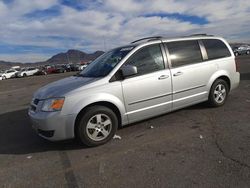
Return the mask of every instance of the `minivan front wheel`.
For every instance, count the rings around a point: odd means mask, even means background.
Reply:
[[[111,139],[112,139],[117,129],[118,125],[118,120],[115,113],[110,109],[104,106],[91,106],[93,107],[88,107],[84,112],[79,122],[78,126],[76,130],[76,135],[79,141],[83,144],[89,146],[96,146],[101,145],[107,142]]]
[[[209,96],[209,100],[208,101],[211,106],[215,107],[222,106],[225,102],[227,98],[229,90],[229,89],[228,85],[226,81],[221,79],[217,79],[213,84],[211,88]]]

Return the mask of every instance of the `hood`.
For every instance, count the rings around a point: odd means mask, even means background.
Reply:
[[[55,97],[65,96],[65,94],[69,93],[69,92],[91,83],[95,81],[101,79],[99,78],[80,77],[74,76],[73,76],[53,82],[39,89],[34,95],[35,98],[42,99],[50,98]]]

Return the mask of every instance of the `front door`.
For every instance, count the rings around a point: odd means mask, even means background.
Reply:
[[[127,61],[125,65],[129,64],[137,67],[138,74],[132,77],[125,78],[122,82],[123,91],[125,104],[128,118],[130,123],[161,114],[168,112],[172,109],[172,90],[170,70],[165,68],[165,64],[163,58],[161,49],[159,44],[154,44],[147,46],[140,49],[131,56]]]

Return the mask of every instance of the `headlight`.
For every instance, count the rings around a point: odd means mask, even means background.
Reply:
[[[62,109],[64,102],[65,99],[63,98],[53,98],[45,100],[42,107],[42,111],[50,112],[55,111],[60,111]]]

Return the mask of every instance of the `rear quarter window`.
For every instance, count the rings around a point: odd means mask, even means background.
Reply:
[[[207,52],[208,58],[209,60],[214,59],[222,58],[226,57],[230,57],[231,55],[231,54],[228,48],[223,41],[216,39],[203,39],[202,41]]]

